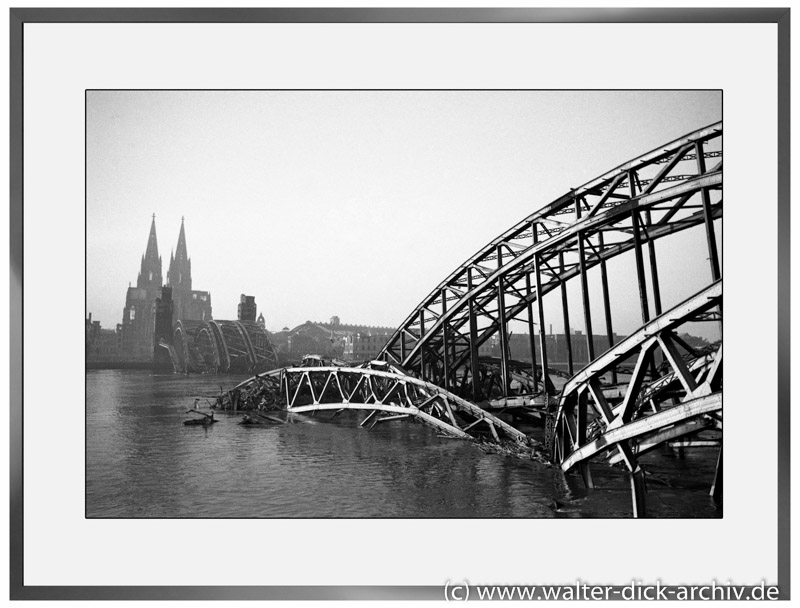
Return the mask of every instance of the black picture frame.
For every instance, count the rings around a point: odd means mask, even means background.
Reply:
[[[790,172],[790,12],[788,8],[674,8],[609,9],[503,8],[270,8],[235,9],[197,8],[10,8],[10,403],[10,598],[14,600],[340,600],[441,600],[441,586],[90,586],[26,586],[24,582],[23,485],[23,312],[24,290],[23,229],[23,157],[24,135],[22,125],[24,85],[23,37],[26,24],[43,23],[489,23],[684,23],[701,24],[724,23],[764,23],[777,25],[778,108],[777,113],[778,162],[777,171],[778,201],[778,423],[776,431],[778,454],[778,530],[766,532],[777,534],[778,585],[781,599],[790,599]]]

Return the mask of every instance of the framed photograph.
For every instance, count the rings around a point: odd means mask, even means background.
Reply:
[[[413,8],[121,9],[11,9],[11,359],[11,599],[166,600],[789,599],[789,9],[541,9]],[[85,354],[77,357],[73,305],[84,296]]]

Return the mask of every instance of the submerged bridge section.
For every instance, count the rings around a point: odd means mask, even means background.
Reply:
[[[496,237],[457,268],[428,295],[399,326],[375,361],[360,368],[318,365],[278,369],[259,374],[228,392],[226,405],[248,409],[283,409],[294,412],[365,410],[363,425],[414,418],[451,437],[484,437],[530,447],[533,443],[525,434],[487,410],[514,413],[514,407],[536,408],[547,424],[545,439],[553,460],[565,471],[579,470],[587,486],[592,487],[590,462],[622,463],[630,477],[634,516],[645,515],[645,475],[639,458],[668,441],[680,441],[709,431],[715,435],[705,443],[722,442],[722,342],[699,351],[682,339],[679,331],[696,322],[722,323],[722,272],[715,223],[722,216],[722,126],[719,122],[662,145],[561,196]],[[175,366],[210,371],[268,369],[275,357],[267,337],[243,322],[177,323],[173,344]],[[545,327],[562,326],[567,355],[566,373],[557,371],[548,356]],[[510,336],[522,326],[528,330],[530,361],[511,359]],[[572,340],[584,340],[589,362],[582,370],[574,369]],[[573,335],[568,287],[577,294],[582,335]],[[640,327],[618,341],[613,326],[620,316]],[[500,357],[479,357],[479,347],[494,337],[499,342]],[[722,449],[711,494],[721,499]],[[679,243],[670,255],[657,255],[656,243]],[[671,287],[662,289],[661,273],[673,276]],[[608,268],[622,268],[624,278],[614,277]],[[698,240],[687,249],[686,234]],[[680,267],[668,265],[674,259],[683,259]],[[695,260],[683,260],[684,248]],[[606,338],[595,345],[596,334]]]
[[[174,370],[179,373],[256,373],[267,370],[274,369],[277,365],[277,355],[266,330],[254,321],[230,321],[226,320],[196,321],[179,320],[174,324],[171,344],[161,343],[160,345],[169,350]]]
[[[413,377],[395,367],[374,362],[363,367],[314,366],[282,368],[261,374],[242,383],[229,392],[229,398],[237,405],[267,409],[283,409],[291,413],[301,413],[330,410],[336,415],[344,411],[363,411],[367,413],[360,426],[404,419],[415,419],[448,436],[467,439],[482,436],[494,441],[511,440],[523,446],[530,446],[531,442],[527,436],[507,423],[479,407],[435,385]]]

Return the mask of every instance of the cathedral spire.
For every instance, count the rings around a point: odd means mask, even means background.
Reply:
[[[145,261],[149,263],[157,262],[159,258],[156,233],[155,218],[155,214],[153,214],[152,219],[145,257]]]
[[[170,258],[169,269],[167,275],[167,285],[171,287],[174,307],[175,318],[191,320],[211,318],[210,300],[207,293],[199,300],[200,294],[195,294],[192,290],[191,263],[188,254],[185,231],[184,218],[182,217],[177,246]]]
[[[161,287],[162,279],[161,258],[159,258],[155,222],[155,214],[153,214],[146,250],[142,258],[140,273],[137,282],[137,287]]]
[[[185,234],[184,225],[184,217],[182,217],[180,230],[177,247],[175,253],[175,260],[181,262],[188,261],[188,257]]]
[[[173,299],[176,304],[176,310],[181,308],[181,293],[188,297],[191,290],[191,266],[187,250],[184,222],[184,218],[182,217],[178,241],[176,248],[174,252],[174,258],[172,254],[167,275],[167,284],[173,288]]]

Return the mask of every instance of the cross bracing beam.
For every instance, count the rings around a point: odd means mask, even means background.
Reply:
[[[562,398],[574,392],[587,381],[591,378],[605,373],[617,362],[649,340],[661,333],[670,331],[682,324],[686,319],[702,312],[717,305],[722,297],[722,281],[719,280],[664,313],[621,341],[598,357],[569,380],[562,390]]]
[[[721,369],[722,351],[720,346],[715,352],[698,356],[688,364],[677,348],[673,330],[708,309],[720,305],[723,283],[719,280],[652,320],[608,350],[577,373],[563,387],[555,422],[555,437],[554,456],[565,471],[605,450],[615,448],[620,450],[616,460],[622,460],[632,473],[637,469],[636,454],[653,448],[659,443],[692,431],[692,427],[683,423],[701,416],[721,412],[721,383],[717,371]],[[638,356],[623,400],[614,407],[607,403],[600,390],[599,378],[633,354]],[[655,348],[660,348],[665,356],[664,364],[672,370],[656,381],[646,382],[644,374]],[[575,414],[581,403],[588,395],[593,409],[592,419]]]
[[[610,430],[594,440],[578,448],[566,457],[561,463],[562,470],[567,471],[580,462],[591,458],[600,452],[614,447],[622,442],[635,439],[655,431],[661,434],[660,442],[671,439],[670,434],[662,432],[671,426],[688,421],[703,415],[722,411],[722,396],[720,392],[695,399],[658,413]],[[650,449],[656,446],[648,445]]]
[[[713,418],[714,411],[706,411],[704,416],[699,415],[679,423],[670,424],[650,434],[644,434],[637,439],[636,453],[639,457],[669,441],[686,438],[707,430],[720,428],[720,423]],[[612,465],[622,461],[622,456],[617,452],[610,455],[607,464]]]
[[[715,352],[697,356],[686,364],[688,370],[697,381],[701,382],[706,380],[706,375],[710,371],[716,369],[715,365],[721,364],[722,357],[720,351],[716,350]],[[651,382],[643,391],[640,396],[640,401],[648,401],[658,398],[658,394],[663,392],[676,391],[680,382],[680,378],[675,372],[670,372]],[[678,342],[677,336],[673,335],[672,338]]]

